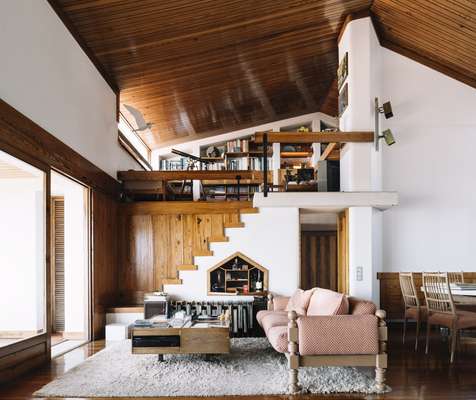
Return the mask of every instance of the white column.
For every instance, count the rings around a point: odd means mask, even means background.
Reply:
[[[200,198],[200,181],[198,180],[194,180],[193,183],[192,191],[193,193],[193,199],[194,201],[198,201]],[[200,156],[200,146],[198,145],[194,145],[192,150],[191,154],[196,156]]]
[[[374,112],[374,98],[379,96],[381,89],[380,57],[381,49],[370,18],[365,18],[352,21],[348,24],[339,44],[339,61],[348,53],[348,76],[346,80],[349,95],[347,108],[344,112],[339,121],[340,130],[347,131],[374,130],[375,117]],[[376,274],[382,267],[382,245],[381,241],[382,223],[381,212],[370,207],[349,208],[349,290],[351,295],[372,300],[378,304],[379,296]],[[373,143],[347,143],[341,153],[341,191],[377,191],[382,189],[381,175],[381,152],[376,152]]]
[[[281,146],[280,143],[273,143],[272,146],[273,153],[272,158],[272,164],[273,180],[273,184],[275,185],[279,185],[279,180],[280,160],[280,155],[281,149],[280,151]]]

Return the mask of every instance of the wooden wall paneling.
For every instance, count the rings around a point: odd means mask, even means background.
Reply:
[[[6,103],[0,99],[0,148],[14,156],[21,158],[26,162],[36,166],[41,165],[54,168],[92,188],[112,195],[117,196],[120,190],[120,184],[107,174],[62,142]]]
[[[183,254],[182,265],[188,265],[186,266],[194,265],[193,253],[194,239],[194,223],[195,217],[189,214],[187,215],[182,215],[183,223]]]
[[[183,219],[182,215],[169,215],[170,237],[170,249],[171,259],[168,267],[168,277],[178,277],[178,267],[183,264]]]
[[[210,214],[211,222],[211,235],[209,241],[212,242],[222,242],[227,241],[227,237],[225,236],[224,229],[224,216],[221,214],[212,214],[211,216]]]
[[[161,290],[163,283],[168,277],[168,270],[171,260],[170,253],[171,255],[171,243],[170,220],[169,216],[159,215],[155,215],[149,218],[152,218],[152,225],[151,240],[153,240],[153,246],[152,255],[153,259],[154,289]],[[148,218],[150,217],[140,216],[143,218]]]
[[[203,256],[212,255],[212,253],[209,249],[208,239],[211,235],[211,220],[209,215],[203,214],[199,214],[195,216],[194,223],[194,235],[193,256]]]
[[[121,214],[138,215],[160,215],[167,214],[171,215],[182,214],[186,215],[187,214],[223,214],[228,212],[233,213],[237,213],[242,211],[245,213],[254,210],[251,201],[216,201],[197,202],[191,201],[156,201],[158,202],[149,201],[147,202],[143,202],[125,203],[121,205]]]
[[[242,227],[245,225],[241,222],[240,213],[238,212],[229,212],[224,215],[224,227],[227,228],[235,228]]]
[[[92,337],[96,339],[104,337],[105,317],[105,310],[117,302],[118,290],[118,238],[123,232],[119,229],[118,210],[118,204],[115,198],[94,190],[93,189],[91,197],[92,225],[91,229],[92,235],[91,241],[92,243]]]

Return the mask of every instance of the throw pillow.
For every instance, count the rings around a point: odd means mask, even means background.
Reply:
[[[299,315],[306,315],[307,307],[308,309],[309,302],[313,293],[314,289],[308,290],[305,291],[301,289],[297,289],[292,296],[289,301],[286,307],[286,311],[295,311]]]
[[[317,288],[314,292],[310,300],[308,309],[307,310],[307,316],[318,315],[337,315],[348,314],[349,310],[349,303],[346,295],[327,289]]]

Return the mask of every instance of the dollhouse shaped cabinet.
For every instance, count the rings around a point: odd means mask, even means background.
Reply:
[[[268,289],[268,270],[240,252],[236,252],[219,263],[207,271],[208,280],[207,284],[208,290],[208,295],[233,295],[256,296],[266,296]]]

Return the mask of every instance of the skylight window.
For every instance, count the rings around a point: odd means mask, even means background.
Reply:
[[[119,141],[134,158],[147,170],[152,170],[151,163],[150,165],[151,157],[151,151],[150,149],[135,131],[131,124],[127,120],[121,112],[118,126],[119,132]]]

